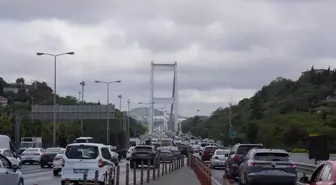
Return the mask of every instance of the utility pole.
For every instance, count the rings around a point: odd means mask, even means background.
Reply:
[[[86,84],[85,81],[81,81],[80,84],[82,87],[82,92],[81,93],[82,97],[81,102],[83,106],[84,103],[84,88]],[[81,135],[82,137],[84,133],[83,124],[83,119],[81,116]]]
[[[232,138],[232,143],[234,146],[234,139],[235,135],[233,130],[232,121],[232,111],[231,107],[232,105],[229,101],[229,134]]]
[[[118,95],[119,101],[119,109],[121,116],[123,113],[121,109],[122,99],[122,95]],[[123,123],[123,119],[120,119],[120,127],[121,131],[125,131],[124,124]]]
[[[81,92],[79,90],[78,95],[78,103],[82,102],[81,101]]]
[[[130,103],[131,103],[129,98],[127,102],[128,106],[127,117],[127,131],[129,135],[130,118]]]

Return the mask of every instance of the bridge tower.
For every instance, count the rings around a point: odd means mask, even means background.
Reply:
[[[149,119],[149,123],[148,127],[149,131],[148,130],[149,134],[152,134],[154,122],[154,104],[171,104],[170,116],[170,120],[171,121],[167,122],[172,124],[167,126],[171,131],[178,132],[179,130],[178,121],[178,117],[179,113],[178,110],[179,106],[178,95],[177,71],[177,64],[176,62],[172,64],[155,64],[151,62],[150,86],[150,100]],[[170,97],[154,97],[154,89],[155,85],[154,81],[155,77],[155,73],[163,72],[164,71],[173,71],[174,76],[173,80],[172,89],[172,96]]]

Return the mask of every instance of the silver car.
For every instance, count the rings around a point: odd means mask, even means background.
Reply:
[[[13,165],[4,155],[0,154],[0,178],[1,184],[8,185],[23,185],[24,183],[22,174],[19,166],[17,165]]]
[[[296,174],[296,168],[295,163],[291,161],[289,155],[286,151],[277,149],[251,149],[244,158],[243,161],[239,167],[239,179],[241,184],[284,184],[295,185],[297,177]]]
[[[210,164],[212,168],[223,167],[225,167],[225,163],[230,151],[231,150],[216,149],[213,156],[212,156],[210,160]]]

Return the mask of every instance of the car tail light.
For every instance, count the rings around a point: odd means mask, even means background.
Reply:
[[[296,168],[296,164],[294,163],[292,163],[291,166],[292,168]]]
[[[101,168],[104,166],[103,161],[102,159],[99,159],[98,163],[98,167]]]
[[[254,162],[250,162],[249,165],[250,166],[254,166],[256,164]]]
[[[34,153],[35,156],[36,154],[36,156],[41,154],[37,153]]]
[[[233,161],[236,162],[240,161],[239,160],[239,157],[236,155],[233,156]]]

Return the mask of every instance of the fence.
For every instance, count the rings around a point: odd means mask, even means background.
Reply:
[[[154,165],[150,160],[146,161],[142,160],[139,167],[141,168],[137,168],[137,163],[133,163],[131,166],[128,162],[126,165],[125,179],[125,185],[143,185],[145,181],[147,183],[153,180],[157,180],[161,178],[160,177],[168,175],[173,172],[181,168],[185,165],[184,162],[184,156],[181,156],[169,162],[164,161],[160,163],[160,159],[154,160]],[[83,179],[79,181],[84,185],[91,183],[95,185],[105,184],[112,185],[121,185],[120,180],[120,166],[116,166],[115,168],[110,169],[109,173],[107,178],[105,178],[105,182],[98,182],[99,177],[98,171],[95,172],[95,177],[93,182],[88,180],[86,172],[83,175]],[[62,185],[70,185],[73,181],[70,179],[66,179]],[[133,178],[131,182],[130,176],[131,172],[133,174]],[[140,169],[140,179],[137,177],[138,173]],[[150,165],[144,165],[146,164],[152,164],[152,169]]]

